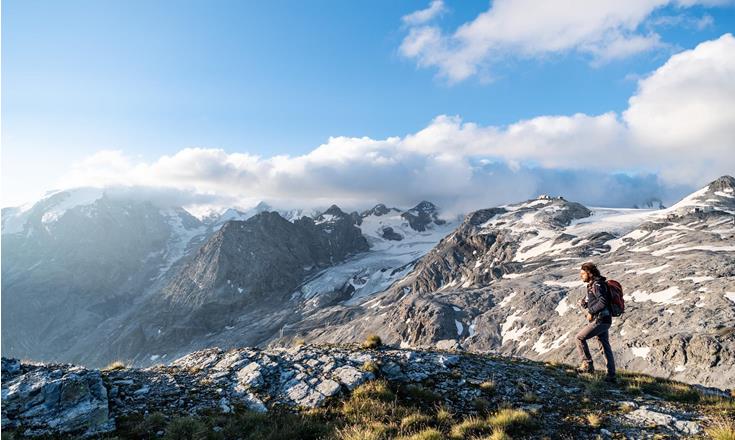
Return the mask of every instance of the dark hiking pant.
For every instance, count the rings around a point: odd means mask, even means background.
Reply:
[[[579,355],[585,361],[592,362],[592,358],[588,347],[587,340],[596,337],[600,345],[600,348],[605,357],[607,370],[608,376],[615,376],[615,366],[613,354],[609,341],[608,332],[611,324],[607,323],[601,323],[593,321],[584,327],[576,336],[576,344]]]

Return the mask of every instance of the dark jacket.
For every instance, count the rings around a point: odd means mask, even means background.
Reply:
[[[605,277],[602,276],[598,277],[593,277],[587,284],[587,310],[592,315],[594,320],[604,323],[610,323],[612,322],[610,310],[611,298]]]

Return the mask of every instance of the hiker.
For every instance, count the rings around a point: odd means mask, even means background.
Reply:
[[[588,324],[576,334],[576,346],[582,362],[577,371],[590,373],[594,371],[592,358],[588,347],[587,340],[596,337],[605,356],[607,371],[605,382],[616,382],[615,365],[608,332],[612,322],[611,304],[612,300],[606,278],[602,276],[595,264],[588,262],[581,265],[580,277],[586,284],[586,296],[577,303],[586,311]]]

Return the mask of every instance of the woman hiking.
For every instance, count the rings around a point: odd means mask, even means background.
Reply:
[[[586,311],[588,324],[576,334],[575,340],[578,352],[583,361],[577,371],[590,373],[594,371],[592,358],[588,347],[587,340],[596,337],[605,356],[607,371],[605,382],[616,382],[614,357],[609,340],[609,329],[612,323],[611,304],[611,297],[606,278],[602,276],[595,264],[588,262],[581,265],[580,274],[581,280],[586,283],[586,296],[577,303]]]

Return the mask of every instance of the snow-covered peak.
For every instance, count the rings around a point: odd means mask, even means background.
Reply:
[[[581,204],[567,201],[562,197],[551,197],[543,195],[538,198],[525,201],[520,203],[500,206],[505,212],[494,215],[481,225],[480,228],[497,229],[511,229],[517,232],[543,230],[560,230],[576,221],[590,216],[591,212]]]
[[[684,211],[693,212],[719,210],[735,214],[735,178],[729,175],[725,175],[713,181],[706,186],[696,191],[661,213],[667,215],[673,213],[681,214]]]
[[[337,221],[348,216],[345,212],[341,210],[338,206],[333,204],[325,211],[321,214],[315,218],[315,224],[329,223]]]
[[[60,218],[69,210],[81,206],[90,205],[104,196],[104,190],[100,188],[93,188],[83,187],[72,189],[49,192],[39,200],[31,204],[24,205],[23,207],[3,209],[2,230],[2,234],[11,234],[23,232],[28,221],[31,217],[40,219],[43,224],[47,225],[55,222]]]
[[[385,215],[391,213],[400,213],[401,211],[396,208],[388,208],[385,204],[379,203],[372,208],[364,211],[359,215],[362,217],[366,217],[370,215],[380,216]]]
[[[428,201],[424,200],[415,206],[407,211],[409,212],[428,213],[432,213],[437,212],[437,206],[432,203]]]

